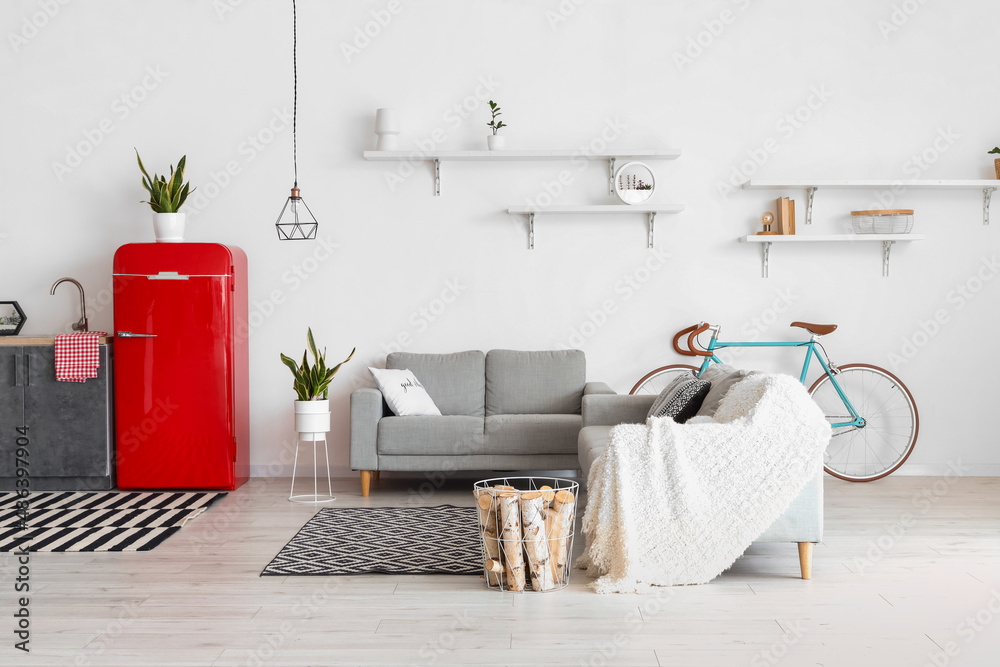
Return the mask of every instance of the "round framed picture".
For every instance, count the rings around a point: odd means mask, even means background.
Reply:
[[[641,162],[634,161],[625,163],[615,173],[615,193],[625,204],[639,204],[647,202],[653,195],[655,188],[655,177],[649,166]]]

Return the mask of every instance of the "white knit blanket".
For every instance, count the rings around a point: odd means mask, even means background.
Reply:
[[[667,418],[652,418],[645,424],[622,424],[612,429],[609,447],[592,465],[588,481],[588,498],[583,524],[587,548],[577,564],[598,580],[591,585],[598,592],[649,592],[649,587],[706,583],[725,570],[786,510],[808,482],[815,477],[831,433],[827,420],[799,381],[787,375],[754,374],[733,386],[713,418],[701,417],[680,425]]]

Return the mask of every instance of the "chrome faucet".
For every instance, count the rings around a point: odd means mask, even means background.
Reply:
[[[77,280],[67,277],[56,280],[49,293],[53,296],[58,285],[64,282],[70,282],[77,286],[80,293],[81,315],[80,320],[72,325],[72,330],[88,332],[88,321],[86,315],[86,307],[85,303],[84,290],[81,284]]]

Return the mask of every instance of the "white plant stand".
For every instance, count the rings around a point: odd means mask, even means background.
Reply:
[[[326,432],[321,433],[299,433],[296,445],[289,501],[304,504],[320,504],[335,501],[335,497],[332,493],[332,482],[330,474],[330,467]],[[313,483],[314,488],[312,494],[295,494],[295,485],[299,447],[304,442],[311,442],[313,446]],[[328,492],[324,494],[318,494],[318,460],[317,450],[319,441],[322,441],[326,464],[326,475],[328,486]],[[308,436],[305,440],[302,436]]]

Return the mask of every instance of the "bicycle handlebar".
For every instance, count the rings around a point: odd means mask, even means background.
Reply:
[[[701,323],[684,329],[675,334],[673,341],[673,346],[676,352],[684,356],[712,356],[712,352],[705,350],[701,350],[696,347],[696,337],[709,329],[710,325],[707,323]],[[679,344],[679,340],[686,335],[688,336],[687,343],[688,350],[682,349]]]

